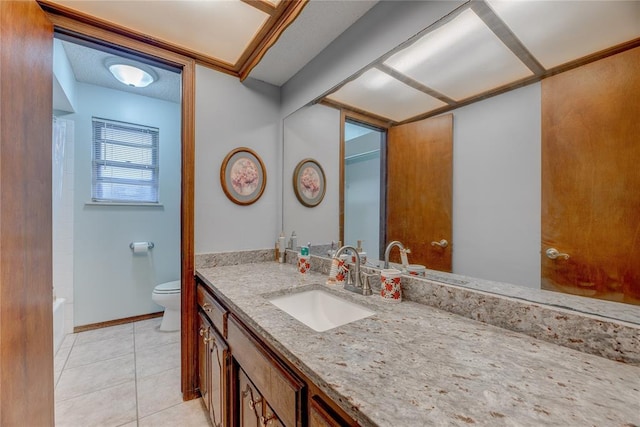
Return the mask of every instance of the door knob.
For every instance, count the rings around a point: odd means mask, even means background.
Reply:
[[[565,253],[561,253],[555,248],[550,248],[546,250],[546,256],[550,259],[554,260],[559,258],[565,260],[570,258],[569,254]]]
[[[438,246],[442,248],[446,248],[448,245],[448,241],[444,239],[443,239],[438,242],[437,241],[433,241],[431,242],[431,246]]]

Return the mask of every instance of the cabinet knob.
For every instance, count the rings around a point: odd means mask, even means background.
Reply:
[[[209,303],[204,303],[202,307],[205,312],[210,313],[212,311],[211,304]]]

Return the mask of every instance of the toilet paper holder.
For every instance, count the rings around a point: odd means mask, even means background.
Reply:
[[[147,244],[147,248],[149,249],[153,249],[155,245],[154,244],[153,242],[131,242],[129,246],[131,250],[134,250],[134,248],[136,244],[145,243]]]

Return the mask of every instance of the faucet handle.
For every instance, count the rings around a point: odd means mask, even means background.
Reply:
[[[360,272],[361,276],[362,290],[362,295],[369,296],[367,295],[372,295],[372,290],[370,282],[371,277],[378,277],[380,276],[376,273],[367,273],[362,271]]]

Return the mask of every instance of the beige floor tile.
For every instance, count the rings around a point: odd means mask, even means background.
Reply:
[[[66,334],[58,350],[58,352],[63,349],[67,349],[73,346],[77,337],[77,334],[71,333],[73,334]]]
[[[135,381],[129,382],[98,391],[82,395],[75,398],[63,401],[56,401],[55,410],[55,427],[90,427],[95,426],[106,427],[111,426],[115,427],[132,422],[135,426],[136,412]]]
[[[71,345],[67,347],[58,349],[54,358],[54,372],[60,373],[64,368],[72,349]]]
[[[136,329],[135,334],[135,347],[136,351],[143,349],[147,349],[151,347],[160,346],[173,343],[179,343],[181,338],[180,331],[168,332],[160,331],[159,328],[160,323],[158,322],[157,326],[149,327],[145,327],[140,329]]]
[[[134,330],[136,333],[150,328],[152,329],[154,328],[158,329],[160,325],[162,320],[162,319],[161,315],[160,317],[138,321],[134,323]]]
[[[76,344],[81,344],[115,338],[122,337],[133,333],[133,323],[124,324],[77,333]]]
[[[180,343],[173,343],[164,345],[140,349],[136,350],[136,372],[138,379],[140,379],[181,366],[180,353]]]
[[[76,343],[73,347],[67,361],[65,368],[67,369],[114,358],[128,354],[133,353],[134,349],[133,344],[133,334],[126,335],[85,343]]]
[[[160,427],[169,426],[173,427],[177,426],[200,427],[209,427],[210,425],[205,409],[200,399],[197,399],[185,402],[149,416],[139,419],[138,427]]]
[[[181,382],[181,369],[179,367],[143,378],[139,379],[137,385],[138,409],[138,416],[141,418],[182,403]]]
[[[124,356],[83,366],[63,370],[55,390],[55,397],[56,401],[63,401],[72,398],[127,382],[135,380],[135,373],[134,354],[130,354]]]
[[[117,427],[138,427],[138,423],[137,420],[130,423],[124,424]]]

